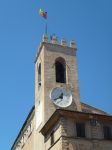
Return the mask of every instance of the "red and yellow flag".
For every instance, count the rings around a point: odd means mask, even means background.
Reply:
[[[39,13],[44,19],[47,19],[47,12],[45,12],[41,9],[40,8]]]

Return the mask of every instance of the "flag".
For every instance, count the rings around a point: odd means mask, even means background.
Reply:
[[[40,8],[39,13],[44,19],[47,19],[47,12],[45,12],[41,9]]]

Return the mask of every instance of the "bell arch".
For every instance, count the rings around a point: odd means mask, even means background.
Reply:
[[[62,83],[66,83],[66,63],[64,58],[60,57],[58,57],[55,61],[55,70],[56,82]]]

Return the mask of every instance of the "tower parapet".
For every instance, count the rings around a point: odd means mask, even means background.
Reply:
[[[75,49],[76,49],[76,46],[74,40],[72,40],[70,41],[70,45],[67,45],[67,43],[65,39],[63,38],[61,39],[61,43],[58,43],[58,39],[57,39],[56,35],[54,35],[51,37],[51,41],[49,43],[48,39],[48,35],[44,34],[46,35],[43,35],[43,37],[42,42],[54,44],[60,45],[65,47],[69,47]]]

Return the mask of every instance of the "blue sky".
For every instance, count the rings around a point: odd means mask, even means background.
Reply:
[[[34,104],[34,61],[36,52],[39,45],[41,41],[43,33],[44,33],[45,21],[40,15],[39,17],[38,10],[41,8],[48,12],[48,35],[56,34],[59,42],[64,37],[69,45],[70,40],[74,39],[76,43],[78,49],[77,54],[77,58],[79,79],[80,93],[81,101],[104,110],[111,114],[112,114],[112,46],[112,0],[55,0],[11,0],[1,0],[0,3],[0,123],[0,149],[5,150],[9,150],[15,139],[27,115],[31,108]]]

